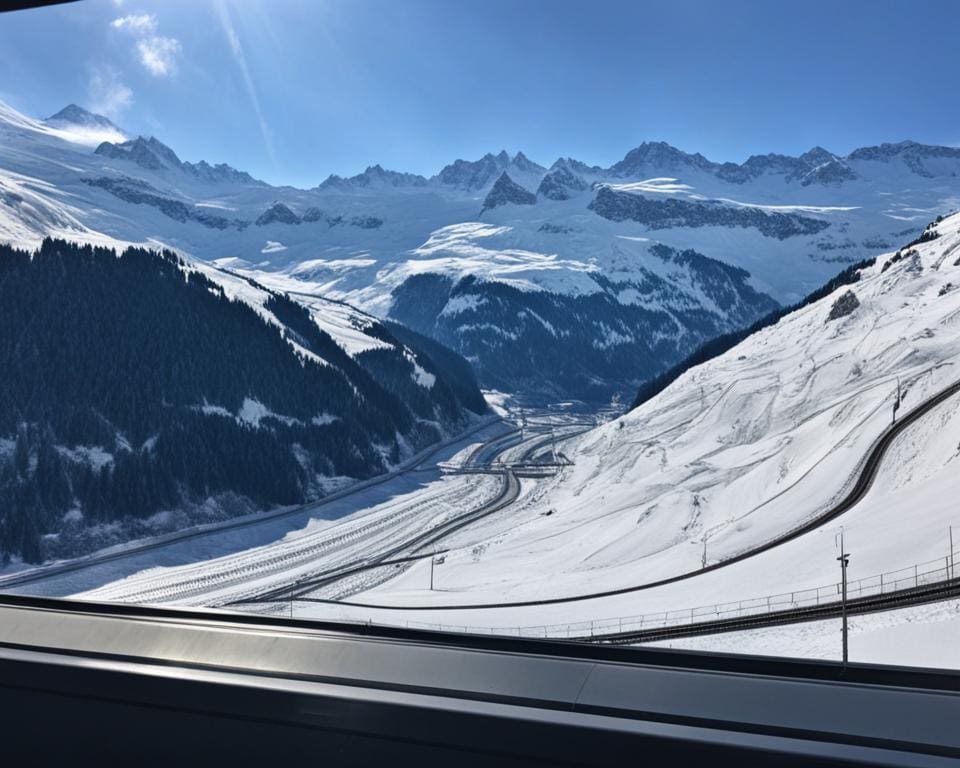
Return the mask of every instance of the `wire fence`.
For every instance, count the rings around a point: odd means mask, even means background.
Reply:
[[[523,637],[590,640],[596,638],[676,627],[688,626],[830,605],[839,605],[842,597],[842,580],[825,585],[727,602],[720,602],[688,608],[573,622],[519,626],[489,626],[405,621],[404,626],[416,629]],[[887,595],[953,580],[960,549],[955,549],[943,557],[847,582],[847,601]],[[297,602],[316,605],[318,600],[265,601],[259,604],[272,611],[295,617]],[[352,623],[366,624],[370,621],[358,620]]]
[[[687,626],[730,619],[764,615],[841,603],[842,581],[817,587],[689,608],[569,623],[520,626],[482,627],[407,621],[406,626],[415,628],[484,633],[525,637],[585,639],[671,627]],[[951,581],[954,577],[955,563],[960,550],[955,550],[949,555],[896,570],[847,581],[847,601],[865,597],[886,595],[928,585]]]

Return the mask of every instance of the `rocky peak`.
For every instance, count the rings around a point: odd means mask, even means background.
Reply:
[[[427,185],[427,179],[417,174],[401,172],[384,169],[379,163],[366,168],[362,173],[348,178],[344,178],[337,175],[331,175],[319,185],[318,189],[325,190],[333,189],[346,190],[378,186],[382,187],[386,186],[396,188],[409,186],[420,187]]]
[[[95,150],[95,154],[105,156],[110,158],[127,160],[149,170],[161,170],[167,167],[174,167],[179,168],[181,164],[175,153],[153,137],[145,138],[141,136],[131,140],[120,143],[104,142]]]
[[[510,163],[510,158],[506,151],[502,151],[497,155],[488,153],[476,161],[467,161],[459,159],[444,167],[436,177],[441,183],[470,191],[482,189],[504,171]]]
[[[508,173],[503,171],[484,200],[483,208],[481,212],[507,204],[531,205],[537,202],[536,195],[527,190],[511,179]]]
[[[627,153],[624,159],[613,165],[609,170],[613,175],[625,177],[637,175],[647,175],[651,172],[663,170],[675,170],[687,167],[708,170],[717,167],[699,153],[691,154],[682,151],[664,142],[645,142]]]
[[[809,166],[814,167],[828,163],[838,159],[834,154],[820,146],[816,146],[799,156],[799,160]]]
[[[554,168],[544,176],[537,190],[537,195],[553,200],[567,200],[579,192],[586,190],[589,186],[585,180],[573,172],[567,164],[559,165],[555,164]]]
[[[259,216],[255,222],[257,226],[263,226],[275,223],[291,225],[296,225],[301,223],[301,219],[290,208],[284,204],[279,202],[274,202],[264,213]]]
[[[75,125],[103,130],[111,130],[120,134],[124,133],[105,116],[91,112],[75,104],[71,103],[45,120],[46,123],[55,125],[66,124]]]
[[[512,166],[523,172],[532,173],[543,173],[547,170],[542,166],[526,157],[522,151],[518,151],[510,162]]]

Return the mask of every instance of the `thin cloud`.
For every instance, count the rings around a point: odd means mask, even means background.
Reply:
[[[158,77],[166,77],[176,74],[178,67],[178,60],[181,50],[180,42],[174,38],[157,35],[158,23],[157,18],[154,14],[138,13],[115,18],[110,24],[112,28],[129,32],[136,37],[135,49],[140,62],[151,75]]]
[[[91,108],[94,112],[106,115],[112,118],[116,118],[133,104],[133,91],[121,81],[117,71],[109,67],[96,67],[91,70],[88,86],[88,100]]]
[[[276,160],[271,133],[261,109],[258,96],[249,69],[241,42],[232,22],[229,12],[223,0],[218,0],[216,5],[221,26],[230,46],[233,56],[243,78],[250,102],[257,119],[264,143],[271,161],[275,164]]]
[[[137,41],[137,50],[141,64],[154,76],[167,76],[175,74],[177,69],[177,59],[181,49],[179,41],[173,38],[157,36],[152,36]]]
[[[146,34],[153,33],[157,27],[157,20],[154,14],[132,14],[114,19],[109,25],[116,29],[124,29],[138,33]]]

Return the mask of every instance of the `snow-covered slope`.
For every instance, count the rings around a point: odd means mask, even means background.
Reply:
[[[430,340],[404,330],[402,342],[382,321],[346,305],[312,296],[300,301],[209,263],[186,260],[173,253],[134,248],[118,251],[47,239],[32,253],[0,244],[0,538],[0,566],[17,556],[29,562],[74,555],[128,538],[323,497],[333,489],[388,471],[418,452],[475,424],[487,410],[467,362]]]
[[[805,294],[847,265],[912,237],[933,215],[956,206],[960,150],[905,143],[860,149],[841,159],[818,147],[797,158],[776,155],[754,156],[742,164],[719,164],[660,143],[645,143],[605,170],[566,157],[547,169],[521,154],[489,154],[476,161],[456,160],[430,179],[374,166],[351,178],[331,177],[311,190],[271,187],[227,165],[185,161],[155,138],[113,136],[92,148],[91,131],[113,131],[101,118],[71,107],[43,123],[2,105],[0,117],[0,239],[33,247],[43,235],[104,235],[127,242],[162,243],[206,261],[226,260],[264,283],[351,302],[376,315],[398,317],[471,357],[487,384],[596,398],[629,388],[683,357],[705,339],[763,316],[774,300],[785,304]],[[562,360],[589,360],[581,370],[563,368]],[[415,317],[403,301],[415,295],[420,311]],[[538,346],[551,351],[543,358],[521,353]],[[691,257],[664,259],[664,247]],[[504,323],[526,309],[526,315],[507,329]],[[517,289],[504,301],[499,285]],[[555,306],[554,319],[543,316],[544,305]]]
[[[960,217],[959,213],[934,224],[925,241],[881,256],[853,283],[791,313],[720,356],[686,372],[668,388],[628,414],[573,441],[563,449],[574,464],[534,493],[511,517],[492,520],[448,542],[441,594],[424,592],[417,568],[357,599],[364,602],[435,605],[569,597],[639,585],[700,569],[705,547],[707,564],[717,563],[773,539],[823,512],[848,489],[870,446],[891,422],[899,379],[903,412],[960,378]],[[664,587],[614,597],[548,606],[433,613],[429,621],[501,627],[624,616],[740,599],[828,584],[836,577],[834,534],[843,524],[853,557],[851,579],[945,556],[948,525],[958,522],[952,501],[960,489],[956,474],[960,426],[957,396],[951,398],[902,433],[890,447],[869,494],[839,520],[756,557]],[[343,613],[391,621],[389,612],[344,609]]]

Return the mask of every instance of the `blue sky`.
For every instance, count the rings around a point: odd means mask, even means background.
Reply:
[[[960,143],[960,104],[953,93],[960,68],[960,46],[956,42],[960,3],[930,0],[799,2],[699,0],[210,0],[88,0],[82,3],[0,15],[0,98],[32,116],[46,116],[72,101],[105,113],[130,132],[156,135],[186,159],[229,163],[271,182],[313,186],[330,173],[353,174],[372,163],[431,175],[457,156],[472,159],[488,151],[519,150],[547,165],[562,154],[605,166],[644,140],[663,140],[722,162],[768,151],[799,153],[818,143],[840,154],[862,145],[905,139],[953,145]]]

